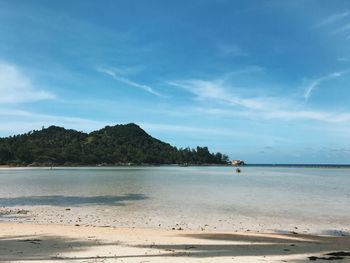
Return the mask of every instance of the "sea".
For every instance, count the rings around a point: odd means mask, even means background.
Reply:
[[[153,228],[207,230],[298,232],[347,235],[350,230],[350,169],[346,167],[250,166],[240,167],[241,172],[237,173],[235,167],[225,166],[192,166],[186,167],[173,166],[143,167],[88,167],[66,168],[56,167],[50,168],[0,168],[0,206],[3,212],[0,212],[0,220],[34,223],[50,223],[75,224],[117,227],[148,227]],[[15,212],[22,208],[27,213]]]

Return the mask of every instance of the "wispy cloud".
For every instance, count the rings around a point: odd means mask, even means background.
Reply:
[[[97,68],[98,73],[99,72],[104,73],[110,76],[116,80],[129,86],[135,87],[143,90],[159,97],[163,97],[165,96],[161,94],[156,91],[151,87],[147,85],[141,84],[133,81],[127,78],[123,77],[119,75],[112,69],[101,67]]]
[[[101,69],[104,74],[103,70],[108,70],[114,72],[114,74],[121,76],[132,75],[142,72],[145,69],[144,66],[140,65],[131,66],[115,67],[110,67],[101,65],[101,66],[97,68],[98,72]]]
[[[139,124],[144,128],[153,131],[162,132],[166,132],[187,133],[197,133],[208,134],[221,135],[232,136],[232,131],[223,129],[217,129],[205,128],[190,126],[182,125],[168,124],[158,123],[140,122]]]
[[[323,111],[306,108],[303,104],[294,97],[288,95],[284,96],[266,97],[262,96],[250,97],[246,97],[239,93],[238,89],[228,83],[223,79],[217,80],[185,80],[168,82],[168,84],[176,87],[184,89],[193,94],[196,100],[208,106],[197,107],[197,111],[199,111],[203,114],[228,117],[239,116],[249,118],[264,119],[299,120],[313,120],[327,122],[343,122],[350,121],[350,113],[346,112],[339,112]],[[334,73],[315,80],[307,87],[305,94],[308,98],[311,94],[312,90],[316,88],[320,83],[329,79],[339,77],[349,72],[348,71]]]
[[[324,19],[320,22],[313,27],[316,28],[330,25],[331,24],[335,23],[349,16],[350,14],[350,12],[346,11],[346,12],[337,13],[329,16]]]
[[[8,135],[19,133],[27,132],[31,130],[41,129],[42,126],[49,127],[47,126],[53,125],[62,126],[66,128],[70,128],[85,131],[91,131],[95,129],[99,129],[107,125],[112,124],[111,122],[105,122],[99,121],[76,117],[57,115],[44,114],[35,112],[17,109],[9,108],[0,108],[0,130],[3,134]]]
[[[235,44],[224,44],[222,43],[217,46],[218,51],[218,55],[221,57],[235,57],[248,56],[248,53],[245,51],[239,46]]]
[[[194,110],[201,113],[207,115],[219,116],[229,118],[236,117],[240,117],[269,120],[273,119],[290,120],[312,120],[325,122],[336,123],[346,122],[350,121],[350,113],[313,110],[309,110],[305,109],[301,110],[286,106],[286,107],[278,109],[273,108],[261,110],[259,111],[226,109],[206,107],[199,107]]]
[[[349,30],[350,32],[350,24],[348,24],[341,26],[341,27],[334,31],[334,33],[348,33]]]
[[[6,136],[20,133],[24,133],[33,130],[38,130],[43,127],[47,127],[54,125],[86,132],[90,132],[94,130],[100,129],[108,125],[115,125],[115,123],[110,121],[98,121],[84,118],[69,116],[44,114],[30,111],[8,108],[0,108],[0,135]],[[248,138],[252,140],[270,140],[288,141],[287,139],[276,136],[272,136],[266,134],[243,131],[237,131],[230,129],[202,126],[204,127],[183,124],[183,125],[167,123],[141,122],[137,122],[141,127],[152,134],[156,133],[177,134],[184,134],[194,139],[201,135],[207,138],[220,136],[232,139],[233,138]]]
[[[342,62],[348,62],[349,60],[349,58],[345,57],[339,57],[338,56],[337,61]]]
[[[233,106],[238,106],[243,107],[247,109],[255,110],[264,109],[274,104],[276,106],[281,104],[272,97],[256,97],[246,98],[234,91],[235,87],[227,85],[224,79],[214,80],[195,80],[176,81],[172,81],[167,83],[173,86],[185,89],[195,95],[197,100],[212,100],[221,103],[229,104]]]
[[[5,62],[0,62],[0,103],[6,104],[31,102],[43,100],[50,100],[55,98],[55,95],[45,90],[37,89],[31,81],[29,77],[22,73],[20,69],[16,66]]]
[[[349,73],[350,73],[350,70],[347,70],[339,72],[334,72],[332,73],[321,77],[310,81],[310,83],[306,86],[304,94],[305,101],[307,101],[311,96],[314,90],[323,83],[332,79],[336,79],[341,77]]]
[[[248,138],[254,140],[262,140],[262,139],[271,141],[272,140],[277,140],[286,142],[289,141],[288,139],[276,136],[267,135],[262,133],[258,134],[254,132],[240,131],[229,129],[214,127],[216,128],[206,127],[202,127],[187,125],[169,124],[159,123],[141,122],[138,123],[142,126],[141,127],[153,133],[156,132],[177,133],[182,133],[190,135],[188,136],[193,136],[193,134],[200,134],[208,136],[221,136],[233,139],[242,138]]]

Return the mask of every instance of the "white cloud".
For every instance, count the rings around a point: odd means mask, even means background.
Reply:
[[[182,125],[167,124],[155,123],[141,122],[139,123],[142,128],[148,129],[153,131],[162,132],[191,133],[216,134],[214,135],[228,135],[232,136],[232,131],[221,129],[217,129],[205,128],[197,127]]]
[[[108,121],[98,121],[84,118],[44,114],[24,110],[7,108],[0,108],[0,134],[7,136],[8,135],[23,133],[33,130],[38,130],[42,128],[42,126],[47,127],[54,125],[63,127],[69,129],[73,129],[86,132],[89,132],[100,129],[108,125],[115,125],[115,123]],[[284,138],[262,134],[257,134],[253,132],[241,131],[215,127],[201,127],[197,126],[159,123],[145,122],[140,121],[136,123],[150,133],[183,134],[188,134],[189,136],[193,136],[193,134],[198,134],[217,137],[218,136],[230,138],[247,138],[257,140],[268,140],[277,139],[281,141],[288,141]],[[195,109],[191,109],[193,112]]]
[[[207,105],[203,107],[197,107],[196,110],[204,114],[229,117],[238,116],[249,118],[262,119],[301,120],[314,120],[318,121],[338,123],[350,121],[350,113],[344,112],[336,112],[315,110],[307,108],[294,98],[290,96],[262,97],[246,97],[239,93],[235,87],[226,83],[222,78],[221,80],[191,80],[173,81],[167,83],[173,86],[184,89],[193,94],[195,99],[200,102]],[[350,71],[344,71],[342,72],[336,72],[315,80],[306,88],[305,97],[309,98],[313,89],[314,89],[321,83],[329,79],[340,77]]]
[[[104,68],[102,67],[97,69],[99,72],[104,73],[110,76],[116,80],[123,83],[133,87],[139,88],[147,92],[157,96],[160,97],[164,97],[164,96],[156,91],[151,87],[150,86],[138,83],[124,77],[119,76],[114,70],[108,68]]]
[[[218,48],[218,55],[222,57],[234,57],[247,56],[248,54],[239,46],[235,44],[219,44],[217,48]]]
[[[229,77],[241,75],[254,74],[258,73],[262,73],[266,70],[262,67],[257,65],[249,65],[248,67],[242,68],[238,70],[232,71],[227,74],[226,73],[226,77]]]
[[[341,77],[346,74],[350,73],[349,69],[345,71],[339,72],[335,72],[310,81],[310,83],[306,86],[304,94],[304,97],[306,101],[311,97],[313,91],[320,85],[324,82],[329,80],[334,79]]]
[[[133,75],[141,72],[144,71],[145,67],[141,65],[132,66],[114,67],[110,67],[102,65],[98,67],[97,70],[104,73],[107,73],[102,71],[107,69],[107,70],[111,71],[117,75],[121,76],[121,75],[125,76],[126,75]]]
[[[142,122],[138,122],[139,125],[146,130],[150,131],[151,133],[158,132],[166,132],[167,134],[172,133],[182,133],[189,134],[189,136],[193,136],[193,134],[200,134],[212,136],[216,138],[219,136],[228,138],[232,139],[243,138],[248,138],[252,140],[277,140],[286,142],[289,141],[288,139],[276,136],[273,136],[260,133],[261,134],[256,134],[255,132],[241,131],[229,129],[220,128],[216,127],[215,128],[207,127],[203,127],[184,125],[170,124],[156,123]]]
[[[350,14],[350,12],[346,11],[346,12],[337,13],[327,17],[321,21],[321,22],[314,26],[314,28],[316,28],[326,26],[337,22],[349,16]]]
[[[0,103],[5,104],[31,102],[42,100],[48,100],[56,98],[52,93],[42,90],[35,88],[30,79],[21,72],[16,66],[6,63],[0,62]]]
[[[292,120],[313,120],[332,123],[339,123],[346,122],[350,121],[350,113],[334,112],[325,111],[309,110],[300,110],[286,107],[283,109],[267,109],[259,111],[247,110],[235,110],[216,108],[205,107],[200,107],[195,109],[196,111],[207,115],[220,116],[228,118],[236,116],[248,118],[261,119],[269,120],[273,119]]]
[[[44,114],[28,111],[16,109],[6,108],[0,108],[0,131],[5,134],[8,135],[27,132],[31,130],[38,130],[43,126],[47,127],[53,125],[60,126],[73,129],[85,131],[90,131],[101,128],[107,125],[112,123],[92,120],[83,118],[55,115]]]
[[[170,85],[186,89],[187,90],[195,95],[197,99],[202,101],[206,100],[210,100],[222,103],[229,104],[233,106],[243,107],[247,109],[256,110],[261,110],[272,106],[276,107],[280,104],[280,100],[277,101],[275,98],[267,97],[257,97],[245,98],[236,92],[231,91],[235,89],[232,86],[228,87],[224,82],[224,80],[187,80],[185,81],[178,81],[168,82]]]
[[[336,61],[343,62],[347,62],[350,60],[346,57],[340,57],[336,59],[338,60]]]
[[[335,33],[339,33],[346,32],[350,30],[350,24],[345,24],[347,25],[344,25],[335,31]]]

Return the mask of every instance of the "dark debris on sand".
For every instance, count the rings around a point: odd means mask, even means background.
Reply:
[[[346,257],[350,257],[350,252],[347,252],[342,251],[338,252],[326,253],[324,257],[321,257],[311,256],[307,258],[311,261],[322,260],[332,261],[335,260],[342,260],[346,258]]]

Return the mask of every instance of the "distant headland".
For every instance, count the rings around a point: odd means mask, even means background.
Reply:
[[[35,130],[24,134],[11,136],[4,138],[0,138],[0,165],[19,166],[72,166],[91,165],[96,166],[119,165],[158,165],[165,164],[198,165],[229,164],[228,156],[219,152],[215,153],[211,153],[207,147],[185,148],[178,148],[155,138],[146,133],[143,129],[134,123],[122,125],[107,126],[99,130],[87,133],[61,127],[53,126],[39,130]]]

